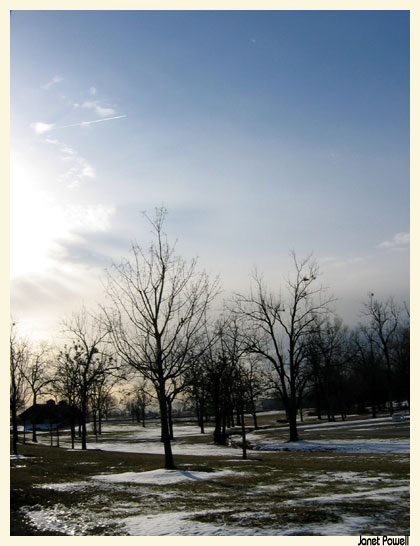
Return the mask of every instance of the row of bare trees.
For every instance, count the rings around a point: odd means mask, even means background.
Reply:
[[[86,450],[86,424],[89,405],[100,426],[102,407],[118,380],[140,381],[129,395],[131,410],[143,419],[147,400],[152,394],[158,402],[166,468],[175,468],[170,441],[173,437],[172,408],[174,400],[181,395],[193,403],[201,430],[204,431],[205,416],[211,414],[214,420],[214,441],[226,444],[227,429],[236,422],[242,429],[244,457],[246,449],[244,412],[252,412],[257,427],[256,399],[274,391],[282,402],[288,418],[290,441],[298,441],[297,416],[305,400],[314,400],[319,411],[326,410],[330,419],[339,411],[343,417],[348,410],[347,398],[353,401],[360,393],[349,393],[359,382],[371,384],[376,393],[374,369],[380,369],[386,386],[388,405],[392,414],[396,375],[408,374],[407,361],[409,357],[409,325],[402,318],[403,311],[391,299],[384,303],[377,301],[372,294],[364,307],[365,324],[350,333],[332,313],[331,308],[334,299],[319,282],[318,266],[311,256],[300,261],[292,252],[293,272],[286,280],[283,290],[274,293],[257,271],[253,276],[253,286],[248,294],[235,294],[224,305],[224,312],[216,318],[210,308],[219,293],[219,281],[198,270],[196,259],[188,262],[176,254],[163,229],[166,215],[165,209],[157,209],[155,218],[146,217],[153,231],[153,241],[147,249],[133,242],[129,259],[113,265],[107,273],[105,302],[93,317],[83,310],[65,322],[65,329],[69,344],[62,348],[50,368],[55,373],[44,376],[31,359],[34,377],[26,370],[22,377],[31,388],[34,400],[50,383],[70,405],[78,408],[81,425],[82,448]],[[17,370],[25,368],[25,346],[11,333],[11,410],[14,424],[22,397]],[[368,405],[376,406],[384,400],[379,396]]]

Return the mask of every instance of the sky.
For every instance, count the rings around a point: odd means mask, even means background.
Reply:
[[[348,325],[358,324],[362,303],[372,291],[380,300],[393,296],[398,302],[409,301],[409,133],[410,44],[409,11],[11,11],[11,114],[11,314],[23,331],[37,339],[54,339],[63,318],[83,305],[94,306],[103,298],[102,278],[110,264],[128,256],[131,240],[146,246],[151,239],[150,227],[141,213],[164,205],[169,210],[164,230],[186,260],[198,255],[200,268],[220,277],[226,299],[233,291],[248,292],[251,272],[257,267],[275,292],[292,269],[291,249],[302,259],[312,252],[320,267],[322,282],[337,299],[335,309]]]

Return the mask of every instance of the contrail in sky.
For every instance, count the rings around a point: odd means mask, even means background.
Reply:
[[[60,127],[61,128],[66,128],[76,126],[81,126],[90,124],[95,123],[103,122],[105,121],[123,118],[127,117],[127,115],[121,115],[119,116],[118,116],[89,121],[85,121],[69,125]]]

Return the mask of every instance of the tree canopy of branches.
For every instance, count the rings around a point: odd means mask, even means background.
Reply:
[[[39,397],[48,393],[48,388],[52,382],[51,370],[52,358],[52,348],[45,343],[41,343],[37,348],[30,347],[28,355],[28,364],[25,369],[24,374],[26,380],[32,396],[32,405],[36,406]],[[32,424],[32,441],[37,442],[36,424],[34,420]],[[34,419],[36,414],[34,411]]]
[[[386,364],[386,373],[388,389],[388,401],[389,411],[392,416],[393,412],[393,379],[392,375],[393,359],[393,348],[396,340],[401,319],[401,308],[396,304],[392,298],[388,298],[385,302],[375,299],[373,292],[369,297],[368,301],[364,305],[364,314],[367,318],[369,322],[367,328],[372,340],[377,346],[382,353]]]
[[[14,456],[18,454],[18,438],[17,413],[24,405],[27,385],[25,375],[27,369],[29,352],[28,341],[20,337],[17,332],[15,323],[12,323],[10,333],[10,408],[12,420],[12,447]]]
[[[124,405],[134,419],[135,417],[138,423],[142,422],[143,428],[145,425],[146,408],[150,403],[152,398],[150,392],[150,387],[147,381],[141,377],[136,379],[124,393]]]
[[[315,325],[309,339],[307,358],[311,375],[310,379],[311,393],[315,399],[319,418],[321,418],[321,408],[325,409],[329,421],[335,420],[335,414],[340,411],[342,420],[344,420],[348,411],[346,386],[347,380],[347,367],[349,359],[349,345],[347,328],[343,327],[341,319],[336,318],[332,321],[328,319],[323,324]]]
[[[89,399],[97,385],[108,374],[116,373],[118,369],[118,363],[108,351],[106,341],[110,332],[104,327],[105,322],[89,315],[83,307],[80,311],[64,322],[64,332],[73,344],[65,346],[59,355],[56,376],[56,385],[58,390],[67,397],[69,404],[78,407],[81,422],[82,444],[82,449],[87,449],[87,432],[86,427]]]
[[[139,372],[144,377],[152,382],[158,398],[161,422],[161,431],[165,455],[165,468],[174,468],[169,429],[167,398],[173,383],[184,371],[196,349],[198,334],[204,326],[207,311],[211,301],[217,291],[217,281],[212,283],[206,273],[197,271],[197,263],[195,259],[188,263],[176,254],[174,247],[169,244],[163,229],[166,211],[162,208],[157,210],[154,220],[146,216],[152,227],[154,239],[147,251],[143,250],[137,243],[133,243],[131,249],[131,258],[113,266],[108,275],[107,292],[113,306],[105,310],[110,324],[115,348],[122,359]]]
[[[316,283],[319,268],[310,256],[301,261],[297,260],[295,253],[292,253],[295,274],[287,280],[285,295],[280,292],[277,296],[266,287],[261,276],[255,273],[253,277],[254,285],[249,295],[236,295],[233,308],[243,322],[246,333],[247,351],[261,355],[272,364],[273,380],[285,407],[289,423],[289,441],[298,441],[296,417],[305,387],[310,375],[307,364],[307,350],[310,336],[315,325],[319,325],[330,312],[329,305],[333,300],[325,295],[325,289]]]

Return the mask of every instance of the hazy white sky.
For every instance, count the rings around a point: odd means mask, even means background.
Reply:
[[[227,296],[231,290],[247,290],[252,269],[256,265],[275,289],[290,269],[289,249],[294,249],[300,258],[313,251],[323,273],[323,281],[339,299],[337,309],[347,323],[357,322],[361,303],[372,290],[380,299],[393,295],[398,301],[409,300],[409,13],[401,11],[235,12],[13,11],[11,17],[11,305],[13,317],[36,338],[52,336],[64,314],[101,298],[103,270],[112,262],[127,254],[132,239],[147,243],[151,233],[140,212],[163,204],[169,211],[166,230],[186,258],[199,255],[201,267],[220,275]]]

